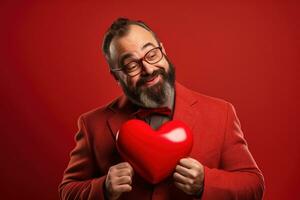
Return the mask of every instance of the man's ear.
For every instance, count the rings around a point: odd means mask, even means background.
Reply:
[[[162,52],[166,55],[167,55],[165,49],[163,45],[164,44],[160,42],[160,46],[162,47]]]

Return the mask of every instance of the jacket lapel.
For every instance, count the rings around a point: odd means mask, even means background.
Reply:
[[[108,107],[113,113],[111,117],[107,119],[107,123],[112,135],[114,140],[115,140],[117,133],[122,124],[127,121],[135,118],[133,115],[137,108],[123,95],[124,96],[119,97],[116,101],[112,102]]]
[[[194,127],[198,114],[197,110],[192,107],[196,105],[197,101],[197,100],[193,94],[193,92],[189,90],[177,82],[175,84],[175,106],[174,111],[173,120],[178,120],[182,121],[187,124],[190,127],[191,131]]]

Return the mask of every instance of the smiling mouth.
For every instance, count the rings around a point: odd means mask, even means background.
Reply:
[[[155,84],[159,81],[159,74],[157,74],[157,75],[146,81],[145,84],[147,86],[151,86]]]

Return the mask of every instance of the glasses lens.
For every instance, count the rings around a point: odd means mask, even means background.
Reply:
[[[139,72],[140,74],[141,69],[140,64],[138,62],[134,61],[131,62],[126,65],[125,66],[126,75],[127,74],[130,76],[134,76],[138,74]]]
[[[160,61],[162,57],[162,53],[160,49],[161,48],[156,48],[151,50],[145,55],[145,59],[148,63],[152,64],[156,63]]]
[[[158,62],[162,59],[163,55],[161,49],[159,48],[155,48],[151,50],[144,56],[144,58],[143,59],[150,64],[154,64]],[[125,65],[124,66],[125,73],[129,76],[133,77],[134,76],[138,75],[142,71],[142,67],[140,65],[139,61],[133,61]]]

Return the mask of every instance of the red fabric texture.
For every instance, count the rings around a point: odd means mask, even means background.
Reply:
[[[178,83],[175,84],[175,107],[173,119],[181,120],[187,124],[191,129],[194,136],[194,144],[190,156],[200,162],[204,165],[204,188],[202,196],[202,200],[212,200],[221,199],[225,200],[234,199],[253,200],[262,199],[264,191],[264,179],[249,150],[241,129],[240,123],[237,117],[234,107],[226,101],[200,94],[190,90]],[[128,120],[133,118],[133,106],[125,96],[121,96],[107,105],[84,114],[79,119],[79,129],[75,137],[76,145],[70,155],[70,161],[64,173],[63,179],[59,187],[59,192],[61,199],[91,199],[103,200],[103,186],[109,167],[122,161],[116,149],[115,142],[115,136],[121,124]],[[158,184],[154,185],[149,184],[136,174],[133,177],[132,191],[127,193],[123,193],[120,199],[123,200],[143,199],[164,200],[180,200],[195,199],[195,197],[186,194],[174,186],[172,177],[167,178],[166,180]]]

